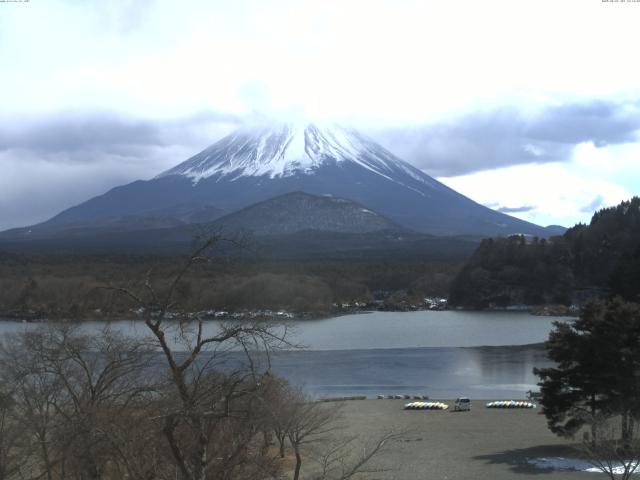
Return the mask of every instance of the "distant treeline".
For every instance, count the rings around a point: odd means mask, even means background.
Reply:
[[[422,302],[425,296],[446,296],[452,281],[461,266],[461,261],[353,261],[259,262],[215,257],[192,269],[181,283],[179,292],[180,308],[190,312],[206,310],[284,309],[293,312],[330,312],[334,303],[369,302],[381,296],[392,302]],[[184,263],[183,257],[109,256],[30,256],[0,253],[0,316],[82,319],[87,318],[120,318],[130,316],[133,306],[126,298],[102,287],[109,286],[126,286],[146,278],[161,291]]]
[[[620,296],[628,300],[638,301],[640,297],[640,198],[635,197],[617,206],[601,210],[594,214],[589,225],[579,224],[568,230],[564,235],[547,240],[520,236],[484,240],[462,269],[452,284],[449,303],[468,308],[486,308],[520,304],[535,305],[550,303],[566,304],[579,303],[592,297]]]

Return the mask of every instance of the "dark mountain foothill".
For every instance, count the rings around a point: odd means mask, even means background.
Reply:
[[[381,231],[397,232],[398,234],[414,232],[393,222],[382,215],[350,200],[328,196],[318,196],[300,192],[292,192],[260,202],[218,219],[213,223],[229,231],[246,230],[257,236],[268,235],[282,235],[311,230],[346,233],[361,233]]]

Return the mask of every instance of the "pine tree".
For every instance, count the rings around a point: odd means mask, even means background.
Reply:
[[[626,302],[618,298],[607,303],[595,302],[587,305],[583,310],[580,318],[571,324],[558,322],[545,345],[550,359],[557,363],[556,367],[533,370],[539,376],[542,395],[541,403],[551,431],[561,436],[571,436],[585,425],[591,425],[594,442],[596,434],[595,426],[603,416],[607,417],[620,416],[622,440],[630,439],[635,420],[640,414],[640,305]]]

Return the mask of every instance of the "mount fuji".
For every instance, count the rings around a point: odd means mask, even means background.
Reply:
[[[142,180],[118,187],[62,212],[49,220],[38,225],[4,232],[0,237],[15,239],[65,235],[89,229],[94,233],[103,230],[135,231],[178,227],[184,225],[210,222],[259,202],[293,192],[304,192],[315,196],[347,199],[384,217],[394,224],[415,232],[441,236],[463,235],[476,236],[509,235],[519,233],[545,237],[558,232],[491,210],[454,191],[393,154],[355,130],[340,126],[308,123],[303,125],[283,124],[243,127],[185,161],[149,180]]]

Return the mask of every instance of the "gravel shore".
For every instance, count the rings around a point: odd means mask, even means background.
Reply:
[[[575,457],[576,453],[571,447],[571,443],[552,434],[547,428],[545,418],[538,409],[486,409],[484,401],[473,401],[471,412],[453,412],[453,401],[442,400],[450,405],[450,410],[442,411],[404,410],[403,406],[408,400],[385,400],[342,401],[345,429],[340,435],[356,435],[361,439],[373,439],[381,432],[391,429],[410,431],[404,440],[394,443],[384,455],[379,457],[375,465],[384,467],[387,471],[368,474],[362,478],[383,480],[396,479],[413,480],[436,479],[496,479],[587,479],[598,480],[605,477],[600,473],[540,469],[528,463],[531,459],[545,457]]]

